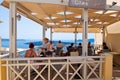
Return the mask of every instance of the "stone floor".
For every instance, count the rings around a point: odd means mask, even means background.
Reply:
[[[113,80],[120,80],[120,65],[114,65],[113,68]]]

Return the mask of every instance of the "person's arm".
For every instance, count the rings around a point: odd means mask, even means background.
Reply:
[[[47,46],[47,50],[51,49],[50,48],[50,43],[48,43]]]
[[[28,50],[27,50],[24,56],[24,57],[28,57]]]

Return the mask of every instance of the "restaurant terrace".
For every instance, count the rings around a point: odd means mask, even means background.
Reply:
[[[118,55],[120,51],[119,47],[120,47],[118,42],[120,34],[118,34],[120,31],[118,30],[120,27],[119,28],[120,20],[120,1],[118,0],[115,1],[109,0],[60,0],[4,0],[2,3],[3,6],[9,8],[10,12],[10,41],[9,58],[4,58],[2,57],[0,61],[1,62],[0,69],[1,70],[0,75],[1,79],[0,80],[76,80],[76,76],[79,80],[107,80],[118,79],[115,77],[120,77],[120,76],[113,76],[113,55]],[[47,57],[43,58],[39,57],[35,58],[19,58],[16,56],[17,52],[16,41],[17,34],[16,28],[17,30],[17,19],[21,17],[20,15],[22,15],[34,21],[43,26],[43,40],[45,37],[45,32],[47,28],[51,29],[51,31],[50,36],[51,34],[50,40],[52,40],[52,33],[55,32],[70,32],[75,33],[75,45],[76,43],[77,33],[82,33],[82,56],[74,55],[76,56],[54,57]],[[107,52],[103,54],[94,56],[88,56],[88,33],[98,33],[102,34],[102,42],[106,42],[112,51],[113,52]],[[42,66],[41,70],[37,70],[35,66]],[[35,75],[32,75],[31,71],[34,71]],[[113,35],[112,33],[116,33],[117,35]],[[112,28],[114,27],[112,26],[116,27],[118,28]]]

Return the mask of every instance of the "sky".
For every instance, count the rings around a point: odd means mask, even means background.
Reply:
[[[20,21],[17,21],[17,39],[35,39],[42,40],[42,26],[39,24],[23,16],[22,16]],[[0,5],[0,21],[1,19],[2,23],[0,23],[0,36],[3,38],[7,38],[8,40],[9,36],[9,9],[6,8]],[[74,35],[75,37],[74,33],[53,33],[53,40],[74,40]],[[49,28],[46,32],[46,37],[50,39],[50,31]],[[78,32],[77,39],[82,39],[82,35],[83,34],[79,33]],[[94,38],[94,34],[90,34],[89,33],[88,38]],[[3,0],[0,0],[1,3]]]

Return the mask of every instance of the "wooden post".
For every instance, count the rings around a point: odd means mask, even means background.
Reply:
[[[3,64],[5,64],[5,61],[0,60],[0,75],[0,80],[6,80],[6,76],[7,78],[6,73],[6,67],[5,66],[1,66]]]
[[[112,54],[107,53],[103,55],[105,55],[105,62],[103,64],[103,76],[104,80],[112,80],[112,76],[113,66],[113,58]]]

